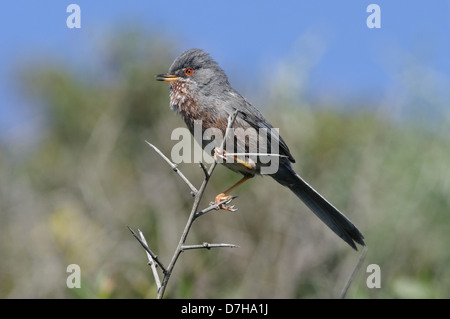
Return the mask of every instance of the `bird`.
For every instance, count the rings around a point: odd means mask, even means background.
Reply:
[[[337,235],[355,250],[358,251],[356,243],[365,247],[364,237],[357,227],[343,214],[295,172],[291,165],[295,160],[284,140],[258,109],[232,87],[225,72],[213,58],[208,53],[201,49],[190,49],[181,53],[173,62],[166,73],[156,75],[156,80],[169,83],[170,108],[180,115],[193,136],[195,128],[200,123],[203,135],[199,142],[204,150],[208,149],[216,160],[222,159],[221,163],[233,171],[243,175],[242,179],[222,193],[216,196],[215,202],[220,203],[233,198],[229,193],[239,185],[254,176],[262,174],[263,170],[268,168],[267,159],[263,162],[262,157],[249,156],[252,150],[261,153],[265,153],[277,164],[275,169],[266,174],[273,178],[278,183],[288,188],[323,222]],[[215,136],[222,134],[222,139],[226,132],[229,117],[237,110],[237,116],[232,128],[236,132],[229,147],[228,138],[222,151],[220,148],[221,139]],[[225,210],[234,211],[234,207],[221,203],[220,208]],[[204,136],[208,130],[216,133],[208,139]]]

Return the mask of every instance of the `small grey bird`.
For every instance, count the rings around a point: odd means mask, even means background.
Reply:
[[[355,250],[357,250],[355,243],[365,246],[364,237],[352,222],[300,177],[291,166],[295,161],[287,145],[270,123],[266,120],[259,110],[232,88],[225,73],[209,55],[200,49],[190,49],[179,55],[170,67],[167,74],[157,75],[157,80],[170,82],[170,107],[181,116],[192,134],[197,121],[201,121],[203,135],[209,129],[218,130],[224,137],[227,126],[228,117],[238,109],[239,113],[233,125],[234,133],[234,143],[226,143],[223,152],[219,153],[216,148],[221,144],[222,140],[218,138],[203,138],[199,142],[204,149],[212,143],[215,158],[224,159],[221,163],[235,172],[241,173],[244,177],[237,183],[216,197],[216,203],[233,198],[227,195],[233,189],[248,179],[262,172],[268,165],[268,160],[263,161],[261,157],[249,156],[253,149],[258,153],[269,153],[272,161],[276,161],[276,170],[268,174],[282,185],[287,187],[299,198],[332,230]],[[233,208],[222,204],[221,209],[232,210]]]

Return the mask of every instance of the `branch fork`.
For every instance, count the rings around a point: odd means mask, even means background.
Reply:
[[[205,176],[203,182],[198,190],[170,159],[169,159],[156,147],[147,141],[145,142],[159,154],[190,188],[190,193],[194,198],[194,202],[187,222],[176,249],[168,266],[165,267],[158,257],[149,247],[142,232],[138,229],[139,235],[129,227],[128,228],[145,250],[148,258],[148,265],[151,267],[157,288],[157,298],[162,299],[173,270],[178,258],[183,251],[195,249],[228,248],[240,247],[234,244],[222,243],[211,243],[205,242],[195,245],[186,245],[185,243],[189,232],[193,223],[196,219],[213,210],[218,210],[221,205],[230,203],[235,197],[216,203],[210,203],[210,206],[198,212],[198,207],[202,198],[209,180],[217,164],[217,160],[212,163],[208,170],[205,165],[201,162],[199,164]],[[224,148],[226,140],[231,128],[234,123],[239,112],[237,110],[229,116],[227,128],[224,138],[218,151],[221,152]],[[163,275],[161,280],[156,266],[159,266]]]

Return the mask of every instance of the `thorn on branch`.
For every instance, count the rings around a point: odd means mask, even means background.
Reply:
[[[138,241],[151,257],[161,268],[164,274],[165,273],[168,272],[167,271],[163,264],[159,261],[158,256],[153,253],[147,245],[135,232],[133,232],[135,231],[128,226],[127,227],[130,231],[132,234]]]
[[[233,200],[239,196],[234,196],[230,199],[228,199],[215,203],[211,202],[210,204],[211,205],[206,208],[196,213],[195,212],[194,218],[197,218],[213,210],[219,210],[220,208],[219,206],[224,204],[226,205],[230,203]]]
[[[208,180],[210,176],[205,165],[204,166],[203,162],[200,161],[199,164],[202,169],[205,176],[205,179]]]
[[[181,247],[182,251],[193,249],[206,249],[210,250],[212,248],[238,248],[239,246],[233,244],[223,243],[217,244],[213,244],[206,242],[201,243],[203,244],[193,245],[182,245]]]
[[[167,157],[155,146],[149,142],[145,141],[148,145],[154,149],[167,163],[171,166],[172,170],[176,172],[188,186],[191,190],[191,194],[195,194],[192,196],[195,196],[198,192],[198,191],[193,185],[178,168],[178,165],[174,163]]]
[[[185,245],[185,241],[193,223],[197,218],[212,210],[219,209],[219,205],[230,203],[235,197],[221,201],[221,202],[212,204],[207,208],[199,212],[197,210],[209,180],[218,162],[214,161],[210,166],[208,170],[202,162],[198,163],[203,170],[205,177],[202,184],[198,190],[191,183],[177,167],[177,165],[173,163],[156,147],[147,141],[145,142],[156,151],[171,167],[183,180],[187,184],[191,190],[191,194],[195,197],[191,212],[176,249],[169,264],[168,268],[165,268],[156,255],[151,251],[146,243],[142,233],[141,234],[142,239],[129,227],[127,226],[130,231],[143,247],[146,251],[150,262],[154,261],[152,268],[157,286],[157,298],[159,299],[163,298],[167,284],[171,276],[172,271],[180,255],[184,250],[195,249],[207,249],[223,247],[228,247],[233,248],[238,246],[231,244],[210,244],[205,242],[199,245]],[[237,110],[228,117],[228,123],[226,131],[220,147],[221,150],[224,150],[225,142],[238,115],[239,111]],[[158,283],[159,277],[156,268],[156,263],[160,266],[164,275],[161,284]]]

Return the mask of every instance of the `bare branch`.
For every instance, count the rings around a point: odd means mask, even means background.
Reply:
[[[177,167],[177,165],[171,162],[169,158],[168,158],[155,146],[149,142],[148,141],[144,141],[155,150],[171,167],[183,180],[189,187],[191,189],[191,193],[194,197],[198,192],[198,191],[193,185]]]
[[[144,243],[133,230],[128,226],[127,226],[130,231],[133,235],[139,242],[151,257],[161,268],[164,274],[167,273],[167,270],[164,266],[159,260],[157,256],[152,252],[145,242]]]
[[[155,280],[157,280],[158,291],[157,298],[161,299],[164,295],[166,287],[178,258],[183,251],[193,249],[205,249],[225,247],[240,247],[235,245],[222,243],[220,244],[216,244],[204,243],[200,245],[185,245],[187,236],[194,221],[199,217],[212,210],[219,209],[219,205],[231,202],[235,197],[220,202],[216,204],[212,204],[208,207],[201,211],[197,212],[201,200],[209,180],[218,162],[214,161],[207,170],[204,164],[200,162],[200,166],[204,173],[205,177],[198,191],[192,184],[181,172],[174,163],[171,162],[160,150],[146,140],[146,143],[154,149],[172,168],[183,180],[190,188],[191,192],[194,196],[194,202],[187,222],[180,239],[177,247],[167,268],[164,267],[157,257],[148,247],[141,232],[142,239],[129,227],[128,227],[132,234],[140,243],[148,253],[149,260],[156,262],[161,268],[164,275],[161,282],[159,284],[159,277],[156,271],[156,268],[152,268],[154,274]],[[219,149],[223,150],[228,136],[239,112],[237,110],[229,116],[227,127],[224,138]],[[155,266],[153,262],[151,265]]]
[[[157,265],[148,251],[146,251],[147,256],[149,261],[148,263],[152,270],[155,279],[156,287],[157,285],[157,290],[159,290],[161,286],[159,275],[156,268]],[[148,246],[148,245],[144,236],[140,229],[138,229],[139,234],[143,243]]]
[[[225,204],[227,205],[228,204],[234,199],[238,197],[239,196],[234,196],[230,199],[224,200],[217,203],[213,203],[208,207],[200,211],[195,214],[195,218],[197,218],[213,210],[218,210],[220,205]]]
[[[229,156],[259,156],[276,157],[283,157],[287,158],[289,156],[279,154],[263,153],[228,153],[228,152],[222,155],[226,157]]]
[[[228,117],[228,122],[225,134],[220,147],[219,150],[219,151],[223,153],[223,149],[226,143],[227,138],[230,133],[232,127],[240,111],[236,110]]]
[[[205,242],[204,243],[197,245],[182,245],[182,251],[193,249],[203,249],[220,248],[225,247],[234,248],[239,247],[239,246],[232,244],[223,243],[217,244],[212,244]]]
[[[214,161],[211,165],[209,169],[208,174],[205,178],[196,195],[191,211],[190,215],[177,247],[169,265],[167,274],[163,277],[162,286],[158,293],[158,299],[161,299],[163,296],[172,271],[175,265],[178,258],[182,251],[182,247],[185,242],[190,229],[193,223],[196,218],[196,213],[201,199],[208,183],[209,179],[213,172],[218,162]],[[239,112],[237,109],[234,113],[229,116],[228,121],[227,128],[220,149],[224,148],[227,137],[230,133],[230,129],[233,125],[236,119]]]
[[[202,163],[204,162],[199,162],[199,164],[203,171],[206,179],[209,179],[210,175],[209,177],[208,170],[206,168],[206,166]]]

